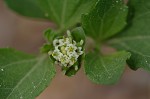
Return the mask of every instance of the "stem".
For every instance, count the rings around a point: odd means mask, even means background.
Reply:
[[[100,43],[95,42],[95,46],[94,50],[99,53],[102,54],[100,50]]]

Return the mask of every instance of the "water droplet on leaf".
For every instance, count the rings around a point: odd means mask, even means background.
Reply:
[[[4,69],[1,69],[1,71],[4,71]]]

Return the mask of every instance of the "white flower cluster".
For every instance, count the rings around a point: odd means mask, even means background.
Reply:
[[[78,45],[81,45],[79,46],[78,47],[76,41],[72,40],[72,38],[70,37],[65,37],[61,39],[55,39],[53,42],[54,49],[53,51],[49,51],[48,54],[53,56],[53,59],[54,57],[56,61],[55,63],[59,64],[59,65],[67,67],[67,66],[71,67],[70,66],[74,65],[74,64],[77,60],[79,56],[83,54],[82,48],[83,40],[80,41]]]

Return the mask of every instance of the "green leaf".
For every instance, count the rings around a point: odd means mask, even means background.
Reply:
[[[119,50],[126,50],[132,53],[130,60],[127,61],[127,62],[131,68],[135,70],[139,68],[142,68],[146,70],[150,71],[150,52],[149,54],[150,48],[150,43],[149,45],[150,39],[150,4],[150,0],[130,0],[129,5],[129,6],[131,10],[132,17],[130,17],[130,22],[127,28],[121,33],[112,39],[109,43],[111,45]],[[132,21],[131,19],[132,18]]]
[[[47,19],[56,23],[59,27],[59,29],[65,29],[71,26],[76,24],[76,23],[80,21],[81,14],[89,11],[93,5],[94,4],[95,4],[97,0],[5,0],[5,1],[9,7],[18,13],[24,16],[32,17],[34,18],[38,18]]]
[[[44,33],[44,37],[49,43],[54,42],[52,41],[56,38],[54,37],[57,37],[58,33],[57,33],[50,29],[47,29]]]
[[[45,44],[40,48],[40,52],[43,53],[47,53],[51,50],[53,50],[53,45],[51,44]]]
[[[107,56],[101,56],[97,53],[90,53],[85,56],[85,65],[84,70],[89,79],[95,83],[99,84],[103,84],[107,85],[109,84],[113,84],[117,82],[121,76],[123,72],[125,67],[126,61],[130,56],[130,53],[123,51],[122,52],[118,52],[114,54]]]
[[[3,99],[35,99],[36,95],[37,96],[48,86],[55,74],[55,71],[53,63],[49,60],[45,60],[46,56],[43,56],[36,58],[33,56],[16,51],[12,49],[0,49],[0,98]]]
[[[94,9],[89,13],[82,16],[82,21],[83,27],[85,31],[85,33],[89,36],[90,36],[94,38],[94,40],[98,41],[98,42],[106,39],[114,35],[124,28],[124,27],[126,24],[126,18],[128,10],[128,7],[124,4],[122,0],[99,0],[99,1],[96,5]]]
[[[84,28],[78,27],[74,29],[71,31],[71,34],[73,38],[76,42],[81,42],[79,41],[83,40],[85,44],[85,33],[83,29]]]

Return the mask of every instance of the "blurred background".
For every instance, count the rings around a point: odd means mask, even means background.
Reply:
[[[147,72],[143,70],[137,70],[136,72],[131,70],[127,67],[121,79],[116,85],[106,86],[93,84],[92,82],[88,80],[83,71],[83,69],[80,70],[75,76],[70,78],[65,76],[60,72],[59,67],[57,67],[57,74],[48,88],[39,95],[36,99],[150,99],[150,73]],[[0,46],[1,48],[6,47],[12,47],[18,50],[20,50],[29,53],[34,53],[34,54],[38,53],[39,49],[39,47],[41,47],[44,42],[43,37],[43,30],[49,27],[55,27],[52,23],[44,21],[40,21],[27,18],[20,16],[13,12],[8,9],[4,3],[3,0],[0,0]],[[110,49],[104,47],[103,49],[105,50],[109,50]]]

